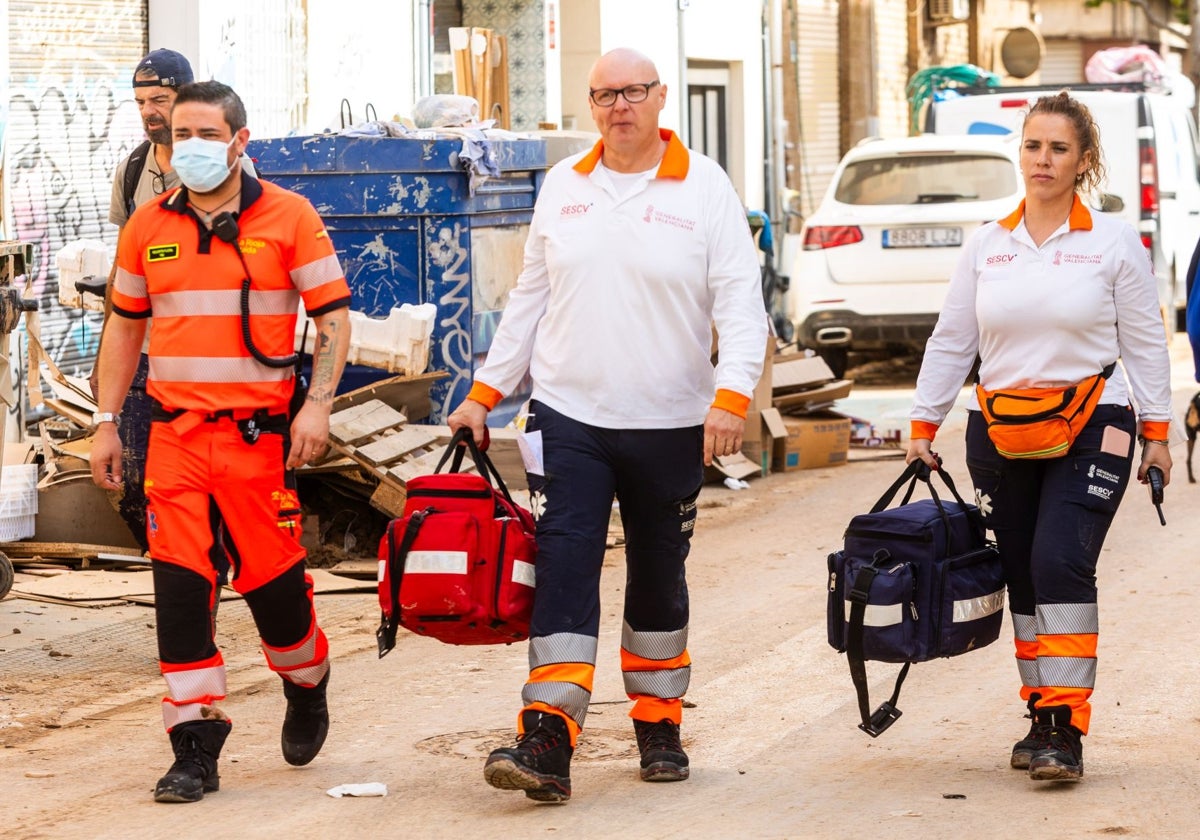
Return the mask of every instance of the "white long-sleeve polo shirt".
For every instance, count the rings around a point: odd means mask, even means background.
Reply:
[[[1128,405],[1131,389],[1149,436],[1164,439],[1171,416],[1170,364],[1159,307],[1156,282],[1146,250],[1133,228],[1121,220],[1090,212],[1077,197],[1067,221],[1038,248],[1024,224],[1024,202],[1010,217],[982,226],[968,242],[952,276],[945,303],[924,354],[911,415],[914,437],[930,437],[951,409],[978,353],[980,359],[979,382],[983,389],[1061,387],[1095,374],[1119,358],[1123,362],[1106,382],[1100,403]],[[979,408],[973,392],[968,408]]]
[[[530,372],[534,398],[577,421],[605,428],[676,428],[702,424],[713,402],[743,415],[762,368],[768,323],[761,294],[760,268],[745,212],[724,171],[712,160],[689,152],[671,131],[660,132],[669,145],[660,166],[625,192],[617,190],[600,163],[603,145],[560,162],[548,172],[536,203],[525,249],[523,270],[510,296],[483,366],[476,372],[471,397],[492,407]],[[710,359],[713,321],[719,334],[719,361],[715,371]]]

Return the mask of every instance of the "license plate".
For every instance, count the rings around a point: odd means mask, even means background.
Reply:
[[[884,229],[882,243],[883,248],[910,248],[953,247],[962,245],[962,229],[958,227],[911,227],[907,228]]]

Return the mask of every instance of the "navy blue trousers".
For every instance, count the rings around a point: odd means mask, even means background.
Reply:
[[[690,610],[684,569],[695,521],[695,502],[703,482],[703,427],[638,430],[604,429],[577,422],[535,400],[531,405],[526,432],[541,432],[545,476],[529,475],[530,487],[540,512],[537,524],[537,589],[530,633],[535,637],[567,632],[597,637],[600,617],[599,584],[613,499],[618,499],[626,541],[627,580],[624,602],[624,618],[637,631],[671,631],[686,627]]]

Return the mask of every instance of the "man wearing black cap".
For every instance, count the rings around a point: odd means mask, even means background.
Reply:
[[[171,164],[173,146],[170,115],[180,86],[195,81],[191,65],[181,53],[167,49],[156,49],[140,60],[133,75],[132,86],[147,139],[117,166],[114,175],[108,220],[121,230],[137,207],[180,186],[180,181]],[[146,531],[146,500],[143,487],[144,468],[150,433],[151,401],[146,392],[148,360],[144,347],[139,366],[120,415],[120,435],[124,449],[123,463],[125,480],[119,511],[143,551],[149,550]],[[214,550],[213,561],[220,571],[223,583],[228,567],[228,561],[220,547]],[[97,362],[90,379],[92,392],[96,396],[99,377]],[[242,156],[242,166],[248,175],[257,175],[250,160]],[[104,318],[106,323],[111,310],[107,293]],[[108,279],[110,290],[116,270],[115,260]]]

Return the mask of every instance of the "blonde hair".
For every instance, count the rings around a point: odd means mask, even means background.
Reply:
[[[1075,188],[1085,193],[1097,190],[1106,177],[1106,169],[1102,157],[1098,127],[1089,109],[1063,89],[1056,94],[1040,97],[1027,112],[1022,128],[1032,116],[1045,114],[1065,117],[1073,127],[1080,146],[1081,154],[1086,156],[1088,163],[1087,168],[1076,176]]]

